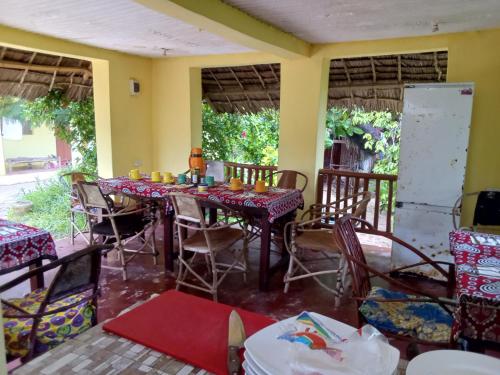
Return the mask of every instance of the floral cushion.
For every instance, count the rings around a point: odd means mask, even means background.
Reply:
[[[72,338],[83,332],[92,326],[92,319],[94,315],[95,309],[90,301],[86,301],[81,304],[67,310],[52,315],[48,315],[42,318],[37,330],[37,337],[35,349],[35,353],[41,353],[63,342],[68,338]],[[29,335],[32,327],[33,319],[25,318],[4,318],[4,332],[6,349],[9,356],[16,357],[23,357],[27,355],[29,351]],[[28,294],[23,298],[10,299],[9,302],[25,310],[30,313],[36,313],[46,294],[46,289],[38,289]],[[54,310],[77,302],[83,298],[84,294],[79,294],[67,297],[48,305],[46,311]],[[4,314],[21,314],[21,312],[10,307],[4,305]]]
[[[450,340],[451,334],[452,316],[445,311],[442,307],[435,303],[419,302],[388,302],[364,301],[359,310],[368,323],[378,328],[395,334],[412,336],[422,340],[436,342],[446,342]],[[400,292],[391,291],[378,287],[373,287],[368,297],[383,299],[417,298],[415,296]]]

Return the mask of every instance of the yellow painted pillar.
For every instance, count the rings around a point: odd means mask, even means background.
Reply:
[[[201,132],[202,128],[201,109],[202,90],[201,85],[201,70],[175,61],[157,60],[153,62],[153,139],[154,165],[155,169],[163,171],[170,171],[174,173],[180,173],[188,170],[188,158],[191,147],[201,147]]]
[[[328,93],[329,60],[322,58],[305,58],[281,62],[280,116],[279,169],[290,169],[299,171],[306,174],[310,180],[304,195],[306,208],[315,201],[315,191],[318,169],[322,167],[323,161],[325,130],[325,121]]]

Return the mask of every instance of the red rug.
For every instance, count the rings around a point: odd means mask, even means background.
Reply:
[[[182,361],[216,374],[227,374],[227,355],[228,321],[230,313],[234,308],[241,315],[247,337],[276,321],[262,315],[179,292],[171,290],[104,324],[103,329],[110,332],[176,358]]]

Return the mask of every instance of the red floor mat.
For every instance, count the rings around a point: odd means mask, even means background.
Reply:
[[[247,337],[259,330],[275,322],[274,320],[262,315],[179,292],[170,290],[130,311],[104,324],[103,329],[110,332],[146,346],[152,349],[169,355],[185,362],[217,374],[227,374],[227,353],[228,319],[232,310],[236,309],[244,323]]]

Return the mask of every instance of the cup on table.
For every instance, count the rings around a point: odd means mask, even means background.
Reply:
[[[215,181],[214,176],[206,176],[205,179],[205,181],[209,188],[210,187],[211,187],[215,185]]]
[[[231,178],[230,183],[230,189],[235,190],[239,190],[243,188],[243,186],[242,182],[240,178]]]
[[[186,182],[186,174],[179,174],[177,177],[177,183],[180,184],[185,184]]]
[[[267,190],[264,180],[256,180],[255,185],[255,191],[261,193],[266,192]]]
[[[155,171],[151,173],[151,181],[154,182],[161,182],[161,176],[159,171]]]
[[[174,182],[174,180],[173,176],[171,172],[165,172],[163,178],[163,182],[166,183],[170,183]]]
[[[129,178],[136,180],[140,179],[141,177],[139,169],[131,169],[129,173]]]

